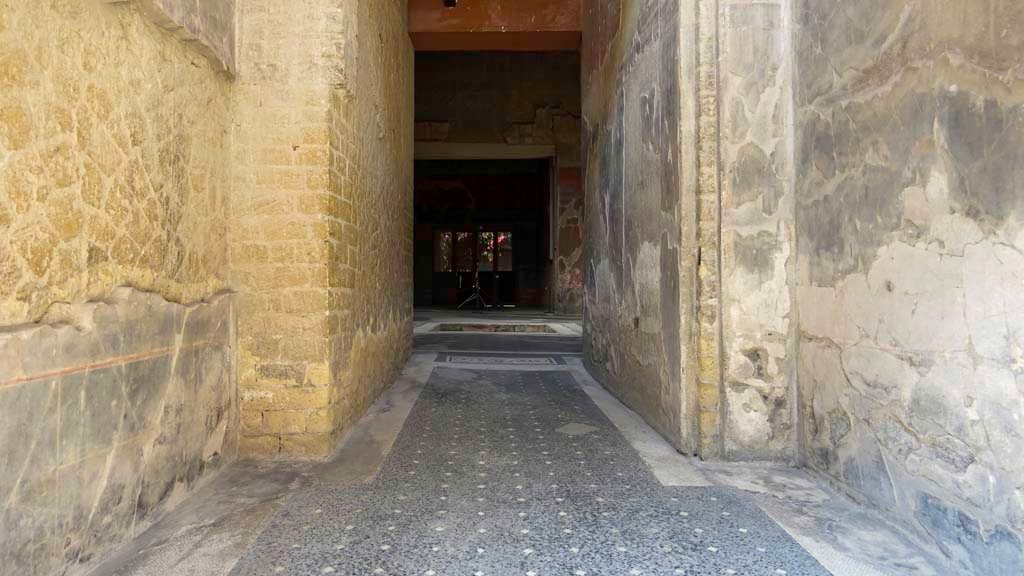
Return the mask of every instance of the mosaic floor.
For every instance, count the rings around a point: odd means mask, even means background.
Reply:
[[[571,371],[543,370],[543,363],[560,363],[560,356],[545,354],[523,355],[521,360],[533,370],[516,370],[515,356],[504,356],[509,369],[473,369],[482,355],[460,352],[439,354],[438,361],[450,364],[435,367],[375,481],[356,488],[321,487],[295,495],[285,504],[231,573],[236,575],[315,574],[433,576],[664,575],[825,575],[829,574],[743,493],[729,488],[662,488],[623,436],[578,386]]]
[[[581,348],[579,338],[564,338],[539,335],[521,335],[490,334],[478,333],[469,336],[455,333],[435,333],[431,334],[415,334],[414,345],[417,350],[425,351],[432,350],[443,350],[534,353],[540,352],[549,353],[562,353],[579,352]]]

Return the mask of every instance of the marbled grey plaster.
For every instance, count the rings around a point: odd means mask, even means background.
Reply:
[[[66,316],[76,324],[35,325],[0,333],[0,358],[19,358],[6,364],[0,383],[0,497],[4,503],[0,518],[0,574],[53,574],[80,571],[161,516],[169,505],[236,456],[237,412],[231,345],[234,334],[231,296],[221,295],[206,303],[188,307],[123,287],[107,301],[76,305]]]
[[[798,225],[798,300],[801,331],[799,381],[806,461],[862,499],[881,508],[921,536],[936,543],[961,573],[1016,574],[1024,573],[1024,547],[1019,505],[1024,473],[1020,452],[1024,447],[1024,318],[1021,286],[1024,269],[1024,3],[998,1],[798,0],[796,10],[796,217]]]

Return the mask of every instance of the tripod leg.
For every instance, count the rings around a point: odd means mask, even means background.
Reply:
[[[472,294],[457,307],[457,310],[462,308],[463,307],[467,304],[476,299],[477,297],[476,293]]]

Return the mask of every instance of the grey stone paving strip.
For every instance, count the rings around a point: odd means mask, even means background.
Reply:
[[[538,322],[526,322],[511,320],[499,320],[475,319],[477,320],[458,321],[420,322],[414,326],[414,334],[441,333],[450,333],[454,331],[444,327],[456,325],[461,325],[467,328],[463,333],[500,335],[509,336],[519,336],[527,333],[540,336],[547,335],[577,336],[582,333],[582,329],[578,324],[548,321]],[[520,326],[521,330],[510,329],[509,326]],[[498,330],[494,327],[505,327],[506,331]],[[544,331],[532,332],[542,326]],[[491,328],[490,330],[482,329],[483,325]]]
[[[534,356],[539,355],[552,355],[562,357],[582,357],[582,352],[568,352],[564,351],[552,352],[536,352],[489,350],[471,350],[452,348],[447,348],[445,352],[456,354],[471,354],[500,356],[507,355],[511,356],[522,355]],[[439,355],[428,352],[416,352],[426,358],[435,358]]]
[[[828,573],[740,491],[721,487],[663,488],[620,432],[564,370],[473,370],[442,366],[435,368],[376,479],[358,487],[319,486],[290,498],[235,569],[234,574],[392,574],[438,576],[451,574],[544,576],[550,574],[824,575]]]
[[[337,485],[342,485],[368,482],[376,476],[399,434],[422,389],[422,383],[426,382],[432,369],[431,365],[418,362],[410,362],[396,381],[369,410],[343,439],[335,455],[318,470],[317,477],[319,481]]]
[[[392,446],[432,369],[430,363],[410,362],[396,383],[388,389],[344,439],[332,459],[322,464],[294,462],[259,464],[245,462],[237,463],[207,486],[199,490],[179,508],[91,571],[89,576],[222,576],[229,573],[289,495],[316,484],[338,486],[366,483],[375,476]]]
[[[235,464],[206,486],[198,490],[180,506],[130,543],[87,572],[91,576],[220,576],[228,574],[286,499],[290,490],[311,482],[311,465],[284,463],[257,464],[244,462]]]
[[[590,398],[615,425],[641,457],[661,484],[665,486],[709,486],[713,484],[698,469],[692,459],[681,455],[637,414],[624,405],[591,377],[578,363],[573,373],[579,385]]]

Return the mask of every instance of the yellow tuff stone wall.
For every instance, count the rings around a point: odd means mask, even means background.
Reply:
[[[338,6],[326,0],[305,0],[285,5],[274,0],[254,0],[241,5],[239,81],[235,96],[235,171],[231,250],[233,279],[241,291],[239,381],[242,397],[242,453],[253,457],[323,456],[330,452],[348,423],[365,410],[404,360],[411,331],[411,238],[412,50],[404,29],[405,2],[351,2]]]
[[[108,5],[77,0],[0,0],[0,325],[24,323],[60,314],[62,306],[53,305],[104,296],[123,283],[178,301],[199,300],[226,286],[230,79],[214,71],[207,60],[143,17],[135,3]]]
[[[242,453],[251,456],[274,456],[284,453],[318,455],[324,451],[322,444],[307,445],[309,436],[329,434],[334,424],[329,408],[328,325],[328,222],[322,210],[329,200],[328,103],[330,84],[340,82],[344,63],[330,55],[319,31],[327,23],[332,33],[343,38],[346,21],[323,0],[284,4],[273,0],[254,0],[240,5],[238,82],[234,100],[235,134],[231,251],[232,279],[241,292],[239,318],[239,383],[242,401]]]
[[[0,439],[0,574],[80,574],[161,517],[179,501],[237,457],[238,411],[234,370],[234,305],[227,289],[231,81],[197,47],[163,28],[139,2],[106,3],[95,0],[0,0]]]
[[[335,434],[343,433],[394,379],[410,353],[412,324],[412,231],[413,107],[413,51],[405,29],[405,1],[359,2],[358,59],[350,88],[335,90],[331,100],[332,124],[331,225],[331,372],[336,388],[334,405]]]

